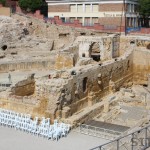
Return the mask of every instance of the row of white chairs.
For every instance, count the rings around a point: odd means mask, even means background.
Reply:
[[[36,117],[33,119],[32,119],[30,114],[28,114],[16,113],[16,112],[0,108],[0,125],[5,126],[12,127],[10,128],[15,128],[16,130],[20,130],[25,132],[30,133],[34,135],[41,136],[48,139],[58,140],[59,139],[62,137],[66,137],[69,132],[71,128],[72,127],[68,124],[63,123],[59,123],[58,120],[54,120],[54,124],[51,125],[50,122],[50,118],[48,118],[42,117],[41,121],[40,122],[38,117]]]

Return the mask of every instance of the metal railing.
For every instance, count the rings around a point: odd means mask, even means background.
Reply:
[[[147,126],[142,128],[138,130],[124,136],[118,138],[102,145],[96,147],[89,150],[144,150],[149,147],[150,147],[150,125]]]
[[[92,136],[106,139],[112,140],[120,136],[122,133],[117,131],[107,129],[93,126],[88,125],[84,124],[80,124],[75,130],[75,131],[83,134]]]

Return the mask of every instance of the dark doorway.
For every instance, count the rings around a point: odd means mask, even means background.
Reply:
[[[91,58],[93,58],[93,60],[99,62],[100,60],[100,49],[99,44],[94,42],[95,43],[92,43],[89,50]]]

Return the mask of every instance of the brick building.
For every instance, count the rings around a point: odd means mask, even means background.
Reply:
[[[138,25],[138,17],[139,15],[137,11],[138,4],[138,0],[91,0],[93,1],[85,0],[57,0],[51,1],[53,0],[45,0],[48,4],[48,16],[49,18],[53,18],[55,16],[59,16],[62,20],[64,22],[72,22],[77,19],[81,22],[83,26],[91,26],[95,24],[93,23],[101,23],[99,24],[106,26],[104,27],[112,28],[116,26],[120,26],[133,27],[137,27]]]

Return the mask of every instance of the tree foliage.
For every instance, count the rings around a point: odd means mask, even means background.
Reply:
[[[39,9],[40,9],[41,5],[42,7],[43,1],[41,0],[19,0],[19,6],[24,10],[29,12],[30,11],[34,12],[35,11]]]
[[[6,3],[6,0],[0,0],[0,5],[1,3],[4,7]]]
[[[139,0],[139,10],[141,21],[141,26],[144,27],[150,27],[149,18],[150,20],[150,0]]]
[[[141,16],[148,18],[150,15],[150,0],[139,0],[139,11]]]

